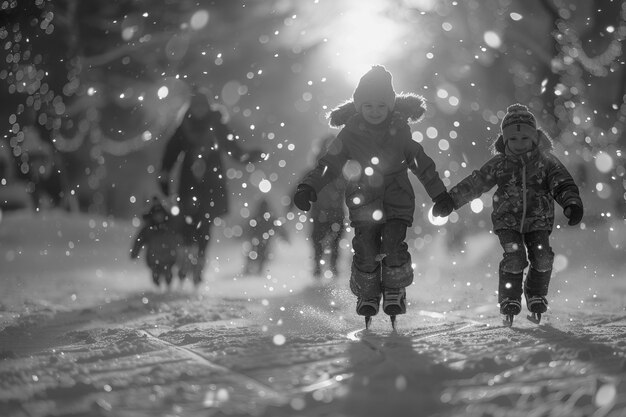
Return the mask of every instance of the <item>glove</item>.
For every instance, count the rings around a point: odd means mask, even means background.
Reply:
[[[573,226],[578,224],[581,222],[583,215],[583,209],[580,205],[571,204],[566,206],[564,210],[564,214],[569,220],[567,225]]]
[[[293,199],[295,204],[300,210],[307,211],[311,209],[311,202],[317,201],[317,196],[315,190],[310,186],[306,184],[300,184],[297,188],[296,192]]]
[[[433,215],[439,217],[447,217],[454,209],[454,202],[452,198],[449,193],[444,191],[444,192],[438,195],[434,200],[434,206],[432,210]]]
[[[165,196],[169,196],[170,179],[168,174],[164,172],[162,172],[158,177],[158,184],[159,188],[161,191]]]

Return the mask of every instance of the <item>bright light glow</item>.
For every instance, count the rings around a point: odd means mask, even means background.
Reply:
[[[471,210],[475,213],[479,213],[483,211],[484,205],[481,199],[478,198],[471,201],[470,206]]]
[[[616,399],[617,395],[617,391],[615,385],[611,383],[609,383],[601,386],[596,393],[595,399],[595,403],[597,407],[606,407],[611,405]]]
[[[397,24],[389,15],[387,2],[366,2],[354,0],[354,4],[351,8],[348,3],[344,8],[345,12],[336,19],[337,25],[327,33],[332,34],[327,39],[327,50],[331,53],[330,62],[337,66],[338,70],[346,74],[349,82],[356,85],[361,76],[369,70],[371,66],[378,63],[383,64],[388,57],[398,54],[403,45],[402,38],[402,25]]]
[[[441,226],[445,225],[448,221],[448,217],[435,217],[432,212],[432,207],[431,207],[428,212],[428,219],[430,223],[436,226]]]
[[[598,170],[603,173],[608,173],[613,169],[614,165],[613,158],[607,153],[601,150],[596,156],[595,161],[595,165]]]
[[[485,42],[489,47],[493,49],[497,49],[501,47],[502,43],[502,41],[500,37],[496,32],[492,31],[488,31],[484,33],[483,38]]]
[[[190,20],[190,25],[192,29],[197,30],[201,29],[206,26],[209,20],[209,12],[206,10],[197,10],[192,16]]]
[[[271,190],[272,186],[270,181],[266,179],[264,179],[260,181],[259,186],[258,186],[260,191],[264,193],[267,193]]]
[[[158,89],[157,95],[159,99],[163,99],[167,97],[169,94],[169,90],[167,86],[163,86]]]
[[[610,184],[600,182],[596,184],[596,189],[598,197],[602,199],[609,199],[612,193],[612,188]]]
[[[284,335],[280,334],[276,334],[273,338],[273,342],[274,344],[279,346],[284,344],[286,341],[286,339]]]
[[[377,210],[374,211],[372,215],[373,220],[378,221],[382,219],[383,217],[383,213],[382,211],[377,209]]]

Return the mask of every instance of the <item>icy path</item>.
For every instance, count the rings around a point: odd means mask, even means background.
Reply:
[[[55,219],[63,230],[63,244],[53,236],[44,256],[37,242],[6,221],[0,227],[0,249],[4,257],[1,271],[3,328],[0,332],[0,416],[372,416],[389,415],[450,416],[626,416],[626,323],[624,269],[622,261],[615,255],[581,263],[589,244],[568,255],[569,265],[554,283],[550,310],[540,327],[519,316],[512,329],[503,326],[493,303],[491,265],[497,261],[498,253],[469,251],[461,257],[448,257],[438,244],[416,255],[421,283],[409,289],[409,313],[398,318],[398,332],[393,332],[385,316],[375,316],[371,330],[364,332],[362,318],[356,317],[346,281],[318,285],[307,274],[307,243],[294,239],[296,253],[280,253],[266,277],[237,277],[239,253],[236,247],[225,243],[215,250],[206,284],[197,295],[187,287],[166,294],[151,290],[146,270],[124,258],[128,229],[118,225],[104,233],[95,226],[80,230],[81,219]],[[67,252],[67,240],[80,241],[81,257],[74,252],[55,262],[55,256]],[[99,235],[91,244],[80,233]],[[568,254],[556,244],[555,252]]]

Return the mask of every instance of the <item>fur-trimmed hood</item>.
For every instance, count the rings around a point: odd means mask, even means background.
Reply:
[[[423,116],[426,110],[426,100],[422,96],[412,93],[401,93],[396,96],[393,118],[399,117],[412,123],[419,122]],[[346,124],[349,119],[357,113],[357,111],[352,100],[348,100],[331,111],[328,116],[330,126],[335,127],[340,127]]]
[[[540,152],[543,151],[553,151],[553,141],[546,132],[542,129],[538,127],[538,137],[537,148]],[[505,154],[505,146],[504,139],[502,134],[500,134],[491,146],[491,150],[494,155],[499,154]]]

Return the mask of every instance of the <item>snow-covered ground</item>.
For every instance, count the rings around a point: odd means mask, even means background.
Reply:
[[[350,257],[344,246],[340,279],[317,282],[310,276],[310,248],[303,233],[292,232],[291,243],[275,241],[276,256],[264,276],[241,276],[242,261],[241,242],[221,237],[212,243],[205,281],[196,293],[189,282],[168,292],[155,291],[142,260],[131,261],[127,254],[135,231],[129,222],[53,212],[39,214],[6,212],[0,223],[0,416],[566,416],[626,416],[626,224],[608,219],[582,228],[562,228],[554,231],[555,271],[550,290],[550,308],[539,327],[519,315],[511,329],[503,326],[496,306],[497,268],[501,253],[495,237],[487,233],[471,236],[463,250],[448,250],[441,235],[435,235],[421,250],[413,252],[417,278],[408,291],[409,313],[398,318],[398,331],[393,333],[386,317],[375,316],[371,330],[363,331],[363,319],[354,313],[354,300],[347,287]]]

